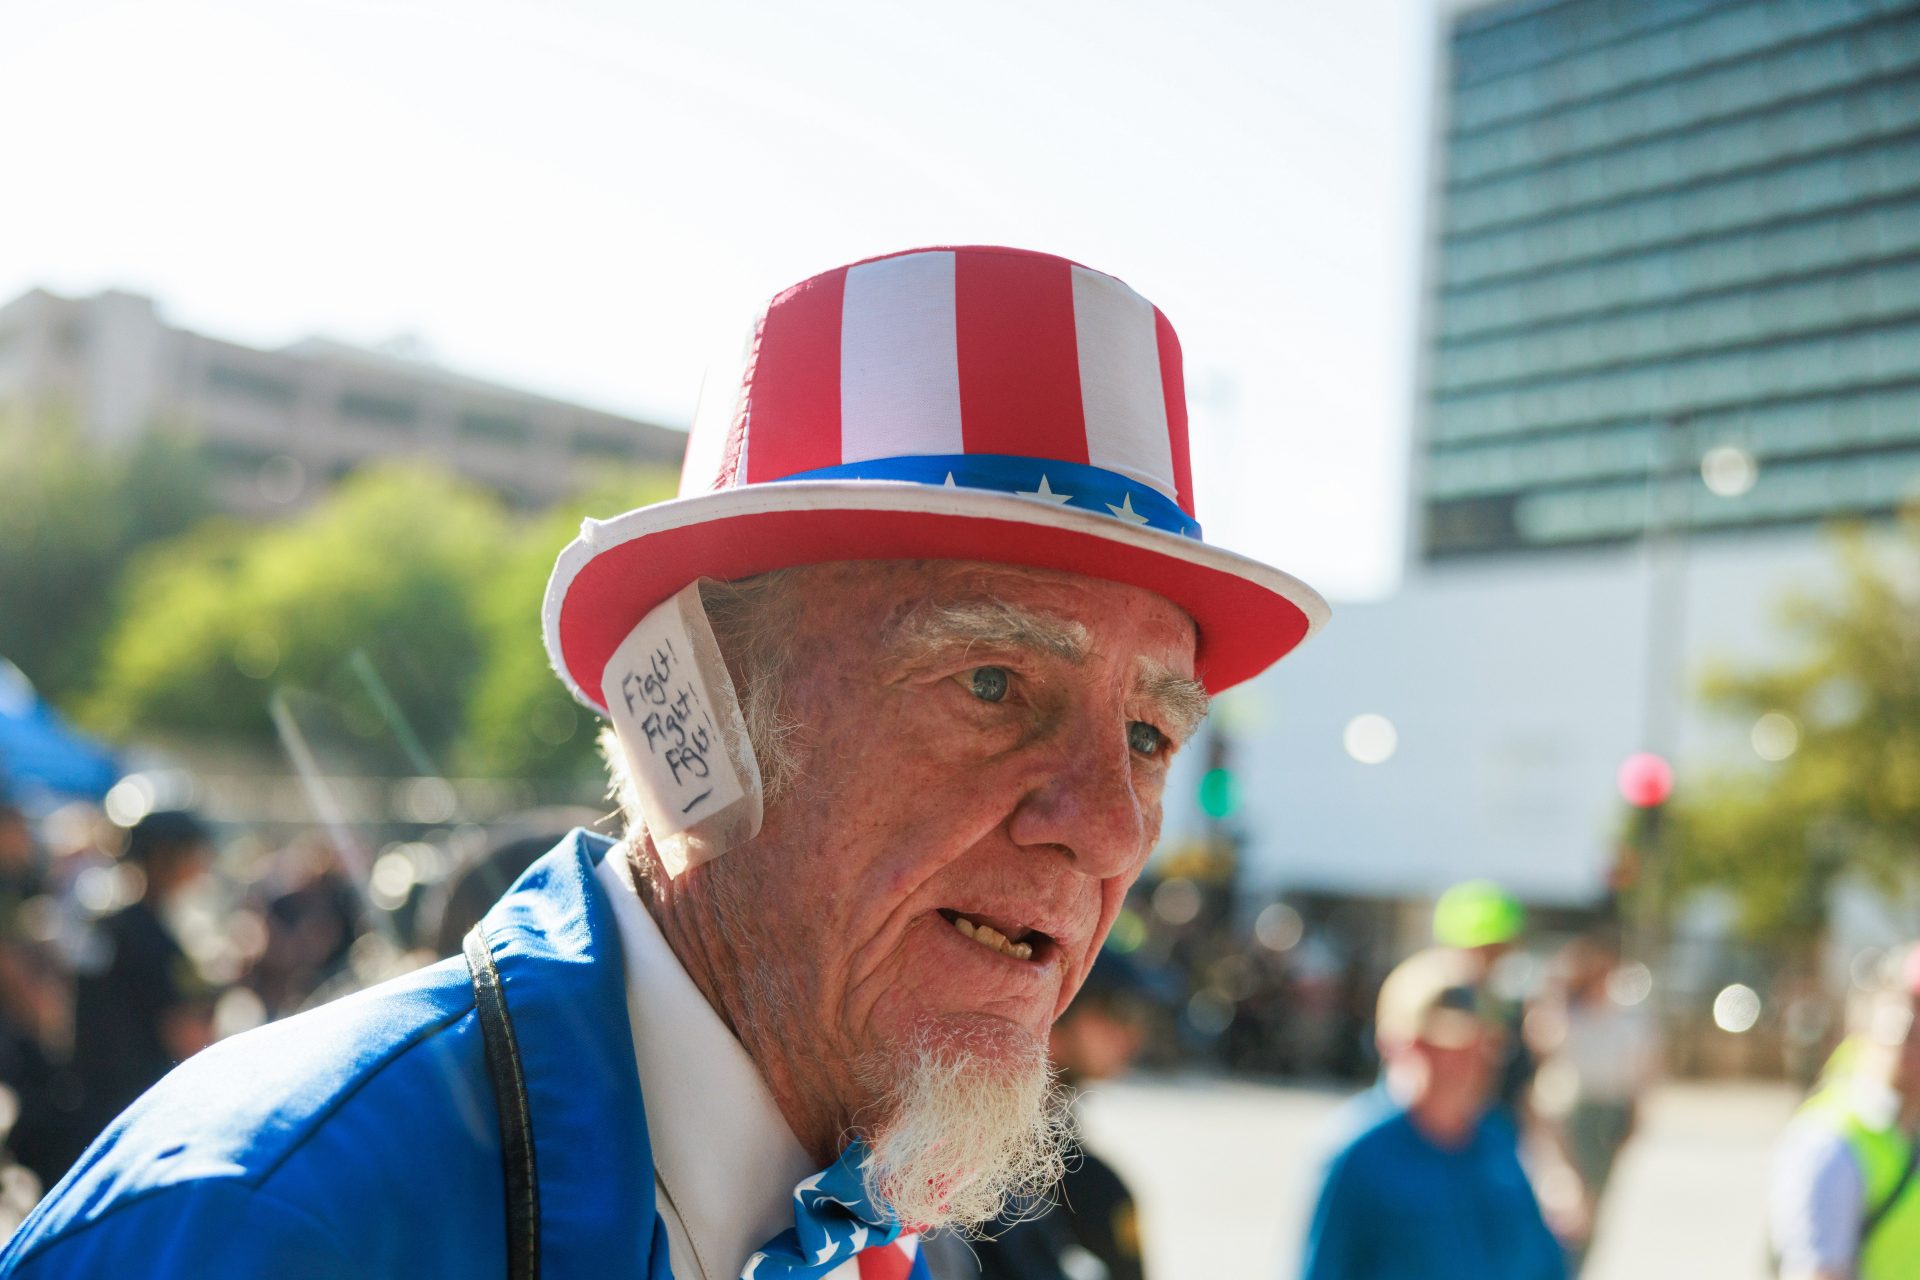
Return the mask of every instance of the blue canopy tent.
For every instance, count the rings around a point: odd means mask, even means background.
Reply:
[[[0,796],[21,802],[38,797],[78,797],[99,800],[120,776],[118,768],[108,751],[74,733],[37,694],[28,678],[13,664],[0,657]]]

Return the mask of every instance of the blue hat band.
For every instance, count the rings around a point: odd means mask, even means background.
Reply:
[[[1130,524],[1201,540],[1200,524],[1158,490],[1115,472],[1086,464],[1013,455],[964,454],[960,455],[914,455],[870,459],[791,474],[774,483],[808,480],[863,480],[904,481],[932,486],[977,489],[1019,496],[1098,514]]]

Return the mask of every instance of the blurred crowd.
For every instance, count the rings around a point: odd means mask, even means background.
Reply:
[[[1311,1280],[1578,1275],[1586,1264],[1620,1157],[1640,1127],[1648,1094],[1670,1063],[1697,1070],[1712,1058],[1674,1052],[1673,1033],[1699,1038],[1704,1020],[1648,964],[1624,954],[1625,925],[1613,912],[1557,917],[1536,931],[1523,904],[1497,884],[1477,880],[1448,889],[1415,931],[1403,912],[1280,902],[1236,908],[1224,894],[1148,884],[1112,942],[1163,968],[1146,1054],[1162,1065],[1199,1058],[1242,1071],[1343,1077],[1362,1085],[1329,1135],[1299,1273]],[[1807,972],[1786,972],[1772,985],[1781,1073],[1806,1093],[1779,1146],[1766,1213],[1768,1237],[1731,1246],[1792,1280],[1920,1277],[1920,1141],[1920,1029],[1920,952],[1897,946],[1855,957],[1844,1000]],[[1755,1025],[1760,997],[1733,983],[1714,1002],[1713,1021],[1731,1042]]]
[[[89,805],[73,805],[32,824],[18,808],[0,807],[0,1081],[8,1090],[0,1118],[9,1118],[6,1212],[14,1217],[63,1174],[99,1131],[167,1070],[223,1034],[298,1008],[342,973],[362,925],[359,895],[319,845],[295,848],[274,862],[277,874],[244,888],[212,875],[216,852],[212,831],[187,811],[155,811],[122,830]]]
[[[220,1038],[331,999],[458,951],[460,937],[514,878],[582,814],[535,815],[498,833],[454,841],[454,848],[399,846],[398,857],[429,865],[386,899],[352,872],[339,844],[309,831],[277,845],[248,836],[217,841],[215,829],[185,809],[152,811],[122,828],[92,804],[78,803],[35,817],[0,801],[0,1231],[10,1230],[112,1119],[177,1063]]]
[[[1133,896],[1085,989],[1053,1032],[1052,1057],[1071,1091],[1124,1072],[1133,1063],[1352,1080],[1362,1086],[1330,1136],[1301,1270],[1308,1277],[1576,1275],[1583,1264],[1614,1169],[1664,1061],[1650,969],[1622,957],[1617,927],[1530,936],[1523,904],[1491,882],[1460,884],[1438,899],[1423,947],[1384,962],[1360,921],[1275,902],[1250,912],[1216,896],[1149,880]],[[188,810],[154,810],[123,827],[82,803],[35,817],[0,803],[0,1228],[11,1229],[117,1114],[175,1064],[216,1040],[458,952],[462,934],[559,833],[593,813],[544,811],[495,827],[385,845],[374,859],[309,830],[278,843],[216,831]],[[1792,1277],[1917,1274],[1885,1266],[1886,1239],[1905,1249],[1920,1239],[1920,1194],[1907,1200],[1920,1107],[1920,1035],[1912,1032],[1920,961],[1858,987],[1846,1023],[1818,1046],[1809,1099],[1783,1141],[1770,1214],[1779,1273]],[[1067,1188],[1052,1204],[1029,1205],[989,1244],[951,1250],[941,1273],[1029,1280],[1144,1280],[1144,1261],[1131,1195],[1119,1174],[1082,1146]],[[1870,1248],[1882,1251],[1879,1270],[1853,1269]]]

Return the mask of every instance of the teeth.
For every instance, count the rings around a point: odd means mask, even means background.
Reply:
[[[964,916],[957,916],[953,922],[956,930],[967,937],[1002,954],[1021,960],[1030,960],[1033,954],[1033,948],[1029,943],[1013,943],[998,931],[989,926],[976,924]]]

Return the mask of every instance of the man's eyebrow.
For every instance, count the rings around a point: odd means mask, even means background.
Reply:
[[[892,648],[916,656],[956,649],[1026,649],[1077,664],[1085,662],[1090,644],[1084,624],[994,600],[974,600],[920,606],[893,627]],[[1207,716],[1212,701],[1201,682],[1181,675],[1153,659],[1143,657],[1138,660],[1137,693],[1153,705],[1166,730],[1178,743],[1189,740]]]
[[[1211,699],[1204,686],[1198,681],[1178,674],[1156,661],[1144,657],[1139,660],[1139,671],[1136,686],[1142,696],[1156,705],[1167,723],[1164,727],[1179,742],[1189,741],[1209,713]]]
[[[1082,624],[995,600],[971,600],[942,604],[928,604],[915,609],[893,626],[892,647],[905,652],[925,654],[958,648],[1026,649],[1077,664],[1085,661],[1088,649],[1087,629]]]

